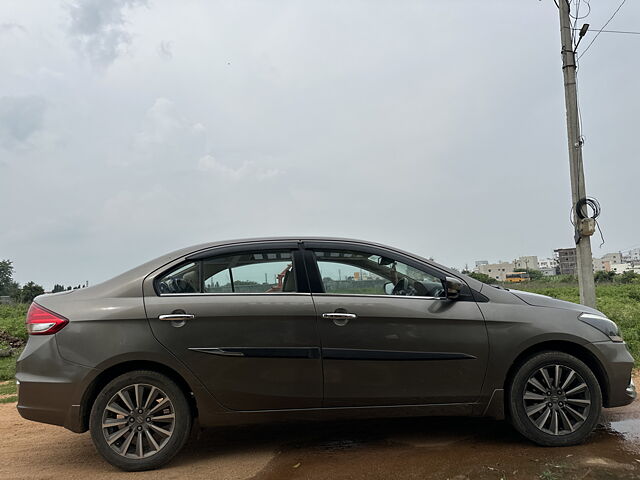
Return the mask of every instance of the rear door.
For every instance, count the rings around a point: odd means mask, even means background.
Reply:
[[[453,301],[445,299],[442,281],[444,274],[408,258],[389,252],[359,246],[336,244],[305,244],[308,266],[321,337],[324,377],[324,407],[414,404],[470,403],[476,401],[480,393],[487,365],[488,341],[484,320],[477,305],[470,296]],[[402,283],[405,277],[410,283]]]
[[[255,410],[320,407],[322,398],[322,373],[315,310],[296,243],[269,243],[268,245],[229,248],[184,259],[171,268],[145,280],[145,307],[154,335],[195,373],[222,405],[233,410]]]

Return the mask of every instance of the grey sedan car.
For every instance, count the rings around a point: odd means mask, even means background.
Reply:
[[[566,446],[583,441],[597,424],[602,407],[628,405],[637,395],[631,379],[633,360],[614,322],[595,309],[538,295],[490,286],[419,256],[376,243],[336,238],[268,238],[211,243],[186,248],[158,258],[94,287],[37,297],[27,314],[29,341],[18,362],[19,412],[26,419],[63,426],[75,432],[90,431],[95,446],[107,461],[124,470],[154,469],[168,462],[185,444],[195,418],[205,426],[285,419],[436,415],[507,417],[522,435],[543,446]]]

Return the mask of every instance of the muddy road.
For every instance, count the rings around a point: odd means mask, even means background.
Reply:
[[[15,404],[0,405],[0,479],[86,479],[95,480],[117,478],[257,479],[261,480],[300,479],[527,479],[640,479],[640,401],[630,406],[605,411],[602,425],[585,445],[562,448],[542,448],[525,441],[505,423],[486,419],[448,418],[401,419],[319,423],[301,423],[210,429],[198,432],[171,464],[159,471],[129,474],[118,471],[102,460],[93,448],[89,434],[76,435],[61,428],[25,421],[16,413]]]

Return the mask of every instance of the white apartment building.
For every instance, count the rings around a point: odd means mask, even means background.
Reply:
[[[626,255],[623,256],[623,260],[626,262],[640,261],[640,246],[639,248],[635,248],[628,251]]]
[[[538,269],[543,275],[548,276],[553,276],[557,274],[558,263],[557,259],[553,258],[544,258],[538,260]]]
[[[629,271],[640,274],[640,264],[626,263],[618,263],[614,264],[611,264],[611,271],[615,272],[616,274],[620,274]]]
[[[521,256],[513,262],[515,266],[515,271],[526,269],[538,270],[539,266],[538,257],[536,256]]]
[[[558,267],[558,260],[554,258],[543,258],[545,259],[540,259],[538,262],[539,268],[540,270],[545,269],[554,269]]]

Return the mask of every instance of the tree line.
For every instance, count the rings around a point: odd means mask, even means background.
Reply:
[[[632,271],[628,271],[618,274],[612,271],[598,271],[594,273],[594,279],[596,283],[618,283],[623,284],[640,283],[640,275]],[[577,283],[577,275],[562,275],[546,276],[541,271],[533,269],[521,269],[517,272],[529,273],[530,281],[535,281],[553,283]],[[475,279],[488,284],[494,284],[499,281],[488,275],[482,273],[472,272],[466,270],[461,273],[466,274]]]
[[[35,297],[46,292],[42,286],[32,281],[30,281],[21,286],[13,277],[14,271],[12,260],[0,260],[0,296],[7,296],[19,303],[31,303]],[[55,284],[52,293],[81,288],[81,285],[74,287]]]

